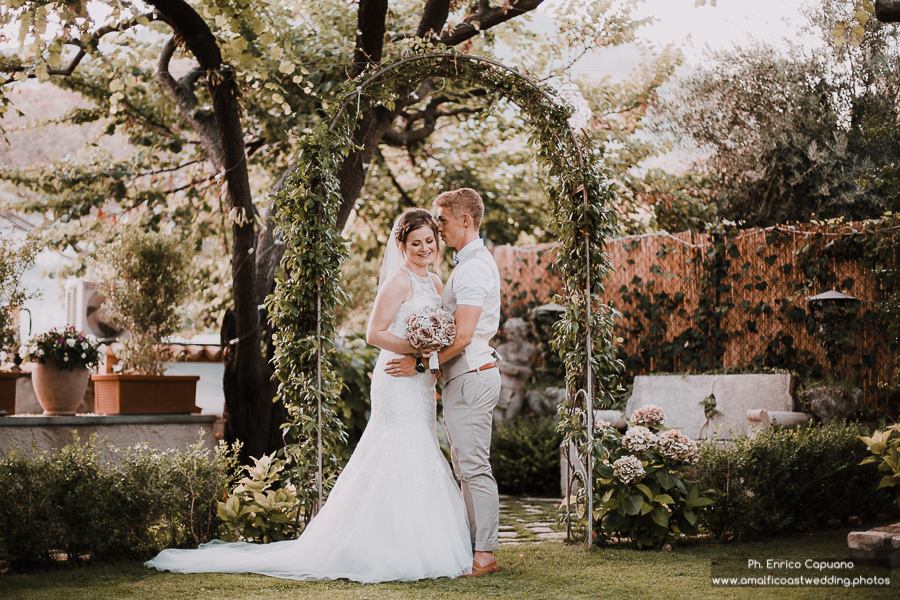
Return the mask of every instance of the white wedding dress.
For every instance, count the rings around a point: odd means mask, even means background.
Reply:
[[[462,494],[438,445],[435,427],[436,408],[435,377],[428,372],[410,377],[392,377],[384,372],[385,363],[399,355],[383,350],[379,355],[371,381],[371,418],[356,448],[322,508],[297,539],[267,544],[209,542],[194,550],[166,549],[145,565],[180,573],[218,572],[223,573],[253,573],[298,580],[326,580],[344,578],[367,583],[397,580],[406,581],[442,577],[455,577],[472,572],[472,547]],[[413,282],[414,296],[402,304],[388,331],[403,338],[406,316],[426,306],[441,307],[441,300],[431,280],[407,271]]]

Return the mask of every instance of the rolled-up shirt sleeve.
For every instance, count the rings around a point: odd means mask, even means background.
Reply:
[[[489,295],[496,285],[494,273],[487,263],[479,258],[474,258],[465,265],[466,269],[465,277],[454,277],[453,290],[457,305],[477,306],[482,307]]]

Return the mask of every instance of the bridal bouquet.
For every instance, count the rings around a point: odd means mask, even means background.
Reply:
[[[412,346],[418,349],[435,352],[429,357],[429,367],[432,373],[438,373],[440,368],[437,351],[453,342],[457,333],[457,329],[454,317],[448,312],[440,308],[426,307],[408,316],[405,321],[406,326],[405,337]]]

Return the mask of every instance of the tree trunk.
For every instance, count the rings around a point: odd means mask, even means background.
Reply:
[[[150,0],[153,5],[198,61],[201,69],[206,75],[218,132],[218,147],[203,146],[209,156],[218,156],[222,170],[227,208],[235,217],[232,221],[232,273],[234,310],[226,313],[222,329],[222,345],[227,349],[223,382],[225,397],[225,439],[229,442],[240,440],[244,445],[241,455],[242,463],[249,463],[249,457],[259,457],[272,450],[270,428],[272,405],[269,387],[271,372],[263,362],[260,330],[261,316],[258,309],[256,273],[254,210],[250,188],[238,97],[240,92],[232,69],[224,63],[216,39],[206,23],[194,9],[182,0]]]

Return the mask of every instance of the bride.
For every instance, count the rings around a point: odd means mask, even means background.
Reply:
[[[180,573],[216,572],[225,573],[255,573],[298,580],[347,579],[368,583],[394,580],[405,581],[470,574],[473,554],[463,498],[438,445],[435,428],[435,376],[422,367],[415,376],[396,377],[384,370],[389,359],[418,352],[404,339],[405,317],[425,306],[441,307],[441,278],[428,272],[429,265],[436,264],[439,252],[437,220],[425,209],[411,208],[397,219],[386,248],[378,291],[367,329],[367,342],[382,349],[371,379],[371,416],[364,434],[321,510],[297,539],[260,545],[243,542],[229,543],[215,540],[194,550],[166,549],[145,565]]]

